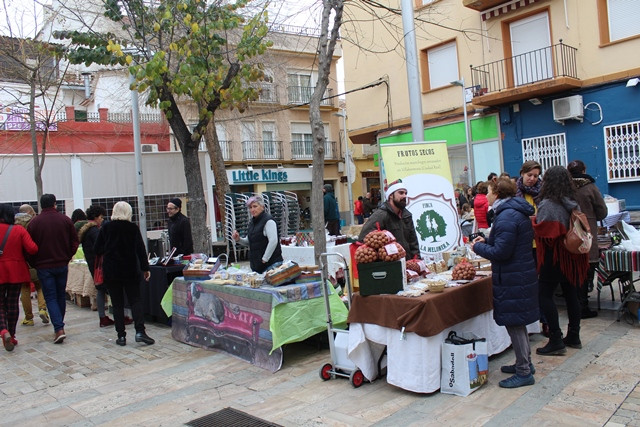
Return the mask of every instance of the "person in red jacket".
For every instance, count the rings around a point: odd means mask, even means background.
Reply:
[[[489,225],[487,219],[487,214],[489,206],[487,196],[488,190],[488,186],[486,182],[479,182],[476,189],[477,193],[474,199],[474,212],[475,218],[477,223],[478,231],[485,233],[489,229]]]
[[[41,283],[51,321],[55,330],[54,343],[59,344],[63,342],[66,337],[64,329],[64,318],[66,310],[66,285],[68,273],[68,264],[78,248],[79,243],[76,230],[70,218],[56,210],[56,197],[52,194],[43,194],[40,199],[41,213],[31,220],[28,226],[28,231],[34,241],[39,247],[38,253],[30,260],[32,265],[37,271],[38,277]]]
[[[363,224],[364,220],[364,214],[363,197],[359,196],[357,200],[354,203],[355,207],[354,208],[354,215],[358,222],[358,224]]]
[[[10,205],[2,204],[0,208],[0,244],[6,238],[2,254],[0,256],[0,335],[4,346],[7,351],[12,351],[17,343],[15,336],[17,323],[19,315],[19,300],[22,283],[30,282],[30,275],[28,266],[24,257],[24,253],[32,255],[38,251],[38,247],[33,241],[26,230],[20,226],[15,226],[14,211]]]

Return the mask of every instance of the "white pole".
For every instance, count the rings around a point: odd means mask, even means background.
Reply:
[[[347,118],[346,109],[343,109],[341,114],[343,122],[343,131],[345,150],[345,159],[347,174],[347,184],[349,205],[349,209],[347,210],[349,213],[349,225],[354,225],[354,219],[353,210],[354,206],[353,197],[352,187],[351,164],[351,155],[350,150],[348,145],[348,141],[346,119]]]
[[[131,90],[132,112],[133,130],[134,152],[136,171],[136,181],[139,221],[139,226],[140,230],[146,250],[148,251],[146,215],[146,210],[145,206],[142,164],[141,147],[140,126],[139,115],[138,92],[135,90]],[[129,73],[129,80],[130,86],[136,82],[133,74]]]
[[[466,144],[468,183],[469,187],[473,187],[473,182],[471,162],[470,143],[470,132],[467,111],[466,91],[465,86],[464,78],[460,78],[462,79],[455,81],[449,83],[456,86],[460,86],[462,90],[462,104],[464,121],[465,129],[465,140]]]
[[[401,5],[405,50],[409,97],[412,132],[413,142],[424,141],[424,129],[422,113],[422,105],[419,75],[419,67],[417,53],[417,46],[415,34],[414,17],[413,11],[414,3],[412,0],[402,0]]]

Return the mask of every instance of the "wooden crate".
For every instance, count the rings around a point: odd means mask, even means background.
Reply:
[[[83,296],[80,294],[78,294],[77,293],[72,295],[72,301],[78,306],[83,308],[87,307],[91,307],[91,301],[89,296]]]

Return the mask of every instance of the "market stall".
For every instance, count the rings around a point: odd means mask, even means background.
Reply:
[[[97,292],[91,275],[86,262],[84,259],[74,259],[69,263],[66,290],[67,294],[81,306],[87,306],[96,307],[96,296]],[[87,302],[86,305],[83,300]]]
[[[282,368],[282,346],[288,343],[301,341],[326,329],[326,313],[320,282],[293,284],[275,287],[266,285],[258,288],[250,288],[247,283],[243,286],[216,284],[213,280],[195,281],[180,277],[173,280],[172,337],[179,341],[204,348],[222,350],[256,365],[274,372]],[[330,297],[334,324],[345,324],[348,310],[337,294],[333,291]]]
[[[441,346],[449,331],[470,332],[487,339],[489,355],[496,354],[508,348],[511,343],[505,328],[497,325],[492,318],[492,304],[491,277],[485,277],[460,286],[446,288],[442,293],[427,293],[418,297],[407,297],[395,295],[372,295],[364,297],[354,294],[348,320],[350,324],[348,353],[350,358],[362,371],[367,379],[375,379],[378,375],[378,361],[385,347],[387,348],[387,383],[413,392],[426,393],[434,392],[440,388]],[[539,332],[539,323],[528,325],[529,333]]]
[[[150,278],[149,282],[143,282],[141,295],[143,300],[144,313],[150,320],[165,324],[169,324],[169,319],[160,304],[164,295],[174,278],[182,275],[184,265],[172,265],[166,266],[160,265],[150,266]]]

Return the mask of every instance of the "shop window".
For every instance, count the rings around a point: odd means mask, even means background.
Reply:
[[[564,132],[559,134],[554,134],[522,139],[523,162],[525,161],[534,160],[540,163],[543,172],[550,167],[558,165],[563,166],[567,166],[567,158],[566,135]]]
[[[640,121],[632,122],[604,127],[604,132],[605,150],[608,182],[617,182],[636,181],[640,180]]]
[[[456,42],[452,41],[422,50],[420,59],[421,65],[422,86],[423,91],[426,91],[449,85],[453,81],[458,80],[459,76]]]
[[[598,10],[601,44],[606,44],[620,40],[640,36],[640,20],[637,18],[640,14],[640,3],[636,0],[598,0]]]

